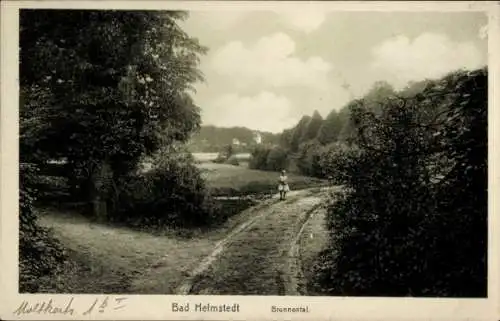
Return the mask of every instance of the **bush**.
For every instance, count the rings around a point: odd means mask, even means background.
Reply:
[[[290,163],[288,150],[280,146],[257,146],[252,152],[249,164],[249,168],[262,170],[269,171],[280,171],[284,169],[288,169]]]
[[[429,243],[434,245],[429,251],[429,255],[433,260],[428,263],[432,272],[430,282],[434,281],[433,291],[446,291],[445,294],[460,296],[487,296],[487,223],[488,201],[487,184],[488,180],[487,159],[488,155],[487,92],[488,86],[487,71],[483,69],[468,73],[458,73],[448,78],[447,88],[454,91],[453,99],[445,102],[449,109],[446,115],[448,121],[437,137],[441,140],[444,156],[448,160],[445,173],[436,184],[437,211],[439,215],[429,217],[429,224],[433,227],[428,234]],[[436,92],[437,88],[433,85],[428,92]]]
[[[234,153],[234,149],[232,145],[227,145],[222,148],[222,149],[218,154],[217,158],[214,161],[213,159],[213,163],[217,163],[219,164],[226,163],[230,160]]]
[[[362,152],[354,146],[349,146],[344,143],[338,142],[336,143],[332,143],[323,147],[320,151],[319,167],[323,176],[330,178],[333,184],[340,185],[344,183],[347,178],[345,175],[350,172],[346,167],[350,166],[349,160],[357,159],[356,154]]]
[[[34,165],[20,163],[20,196],[19,201],[20,205],[19,248],[19,292],[30,293],[40,292],[42,286],[55,287],[57,284],[51,284],[50,279],[61,271],[67,258],[65,251],[61,244],[52,235],[50,231],[38,225],[37,220],[37,214],[33,206],[37,190],[32,187],[36,184],[37,176],[37,169]]]
[[[318,281],[329,294],[338,295],[389,296],[438,296],[479,297],[486,295],[487,179],[487,79],[485,69],[471,73],[457,72],[435,82],[422,92],[409,97],[390,96],[383,99],[375,111],[361,100],[353,109],[352,119],[356,134],[351,148],[332,146],[332,150],[324,152],[323,166],[337,182],[346,186],[345,192],[337,195],[328,208],[327,222],[331,237],[328,253],[323,253],[323,263],[316,266]]]
[[[233,156],[228,159],[227,160],[225,163],[231,165],[238,166],[240,165],[239,160],[235,157]]]
[[[283,148],[279,146],[275,146],[270,150],[269,151],[267,155],[265,169],[272,171],[278,171],[289,168],[288,167],[288,156],[287,151]]]
[[[222,156],[219,154],[212,162],[217,164],[221,164],[225,163],[228,159],[227,158]]]
[[[160,160],[154,170],[143,175],[133,176],[128,176],[120,183],[119,206],[114,218],[116,220],[132,223],[143,226],[162,226],[183,227],[206,226],[219,221],[217,206],[208,193],[205,184],[198,169],[194,164],[194,160],[189,155],[178,155],[171,153],[164,153],[159,158]]]
[[[268,156],[271,150],[271,148],[267,146],[262,146],[258,145],[260,146],[256,146],[254,150],[252,151],[251,156],[249,163],[249,168],[251,169],[255,169],[266,170],[267,168],[267,162]]]
[[[319,165],[320,163],[320,153],[321,145],[316,140],[313,140],[303,143],[299,146],[297,164],[300,172],[305,175],[317,177],[322,177],[322,171]]]

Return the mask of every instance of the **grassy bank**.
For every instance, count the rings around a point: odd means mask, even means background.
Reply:
[[[273,194],[277,193],[277,188],[279,173],[250,169],[243,166],[236,166],[224,164],[207,163],[198,164],[199,168],[203,170],[203,175],[206,180],[208,185],[212,191],[212,194],[216,196],[238,196],[250,194]],[[311,177],[308,177],[290,173],[288,177],[291,190],[296,190],[318,186],[326,185],[326,181]]]
[[[218,227],[210,230],[184,230],[140,231],[126,227],[114,226],[110,224],[100,224],[93,222],[76,212],[67,210],[61,211],[50,209],[42,209],[40,216],[41,225],[52,229],[57,237],[66,247],[70,259],[62,274],[55,280],[45,280],[46,285],[42,292],[73,293],[126,293],[171,294],[178,285],[186,276],[186,271],[192,270],[198,262],[212,251],[216,243],[234,228],[247,220],[254,214],[250,211],[239,211]]]
[[[313,268],[318,256],[320,252],[326,249],[328,240],[328,232],[325,225],[325,218],[326,210],[315,211],[307,223],[300,238],[299,245],[300,264],[306,284],[307,294],[311,296],[318,295],[322,295],[320,285],[315,284]]]
[[[214,242],[213,238],[198,237],[184,238],[173,232],[165,231],[163,235],[155,235],[126,228],[94,223],[76,213],[65,212],[63,213],[52,210],[44,210],[40,216],[40,223],[53,229],[57,238],[64,244],[73,264],[69,264],[64,274],[59,277],[59,291],[70,293],[126,293],[133,292],[132,281],[145,271],[157,268],[161,265],[170,266],[169,273],[164,277],[174,284],[183,278],[183,271],[190,269],[197,260],[211,250]]]

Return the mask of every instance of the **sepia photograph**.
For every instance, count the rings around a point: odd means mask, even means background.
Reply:
[[[489,24],[488,11],[442,11],[322,10],[311,5],[295,11],[293,6],[252,10],[250,6],[225,10],[205,4],[199,8],[65,8],[19,8],[18,13],[18,92],[7,93],[16,96],[18,167],[1,168],[18,176],[18,225],[17,264],[17,292],[24,295],[112,295],[116,310],[121,296],[162,295],[179,296],[164,303],[166,313],[214,312],[213,318],[228,318],[219,312],[240,313],[241,304],[229,298],[262,297],[260,303],[269,301],[269,317],[308,318],[312,309],[304,299],[345,297],[483,299],[492,298],[489,290],[489,197],[489,95]],[[9,312],[21,317],[74,316],[73,299],[67,303],[18,301]],[[227,304],[212,303],[195,297],[226,296]],[[275,297],[303,297],[292,304],[272,303]],[[104,308],[89,298],[88,314]]]

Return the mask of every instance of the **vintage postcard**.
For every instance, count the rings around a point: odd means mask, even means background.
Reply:
[[[367,2],[123,1],[4,1],[1,5],[1,281],[0,318],[8,320],[500,320],[498,185],[499,181],[499,87],[500,6],[494,2]]]

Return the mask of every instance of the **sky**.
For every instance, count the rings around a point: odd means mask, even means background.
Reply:
[[[397,89],[404,88],[408,82],[440,77],[451,71],[463,68],[472,69],[484,66],[487,62],[487,15],[477,12],[354,12],[316,11],[312,8],[299,11],[191,11],[188,19],[182,23],[183,29],[210,50],[201,59],[200,68],[205,77],[205,82],[196,84],[195,102],[201,109],[203,125],[214,125],[224,127],[242,126],[257,130],[276,132],[294,126],[303,115],[311,115],[316,109],[324,118],[332,109],[339,110],[350,100],[367,92],[376,81],[385,80]]]

